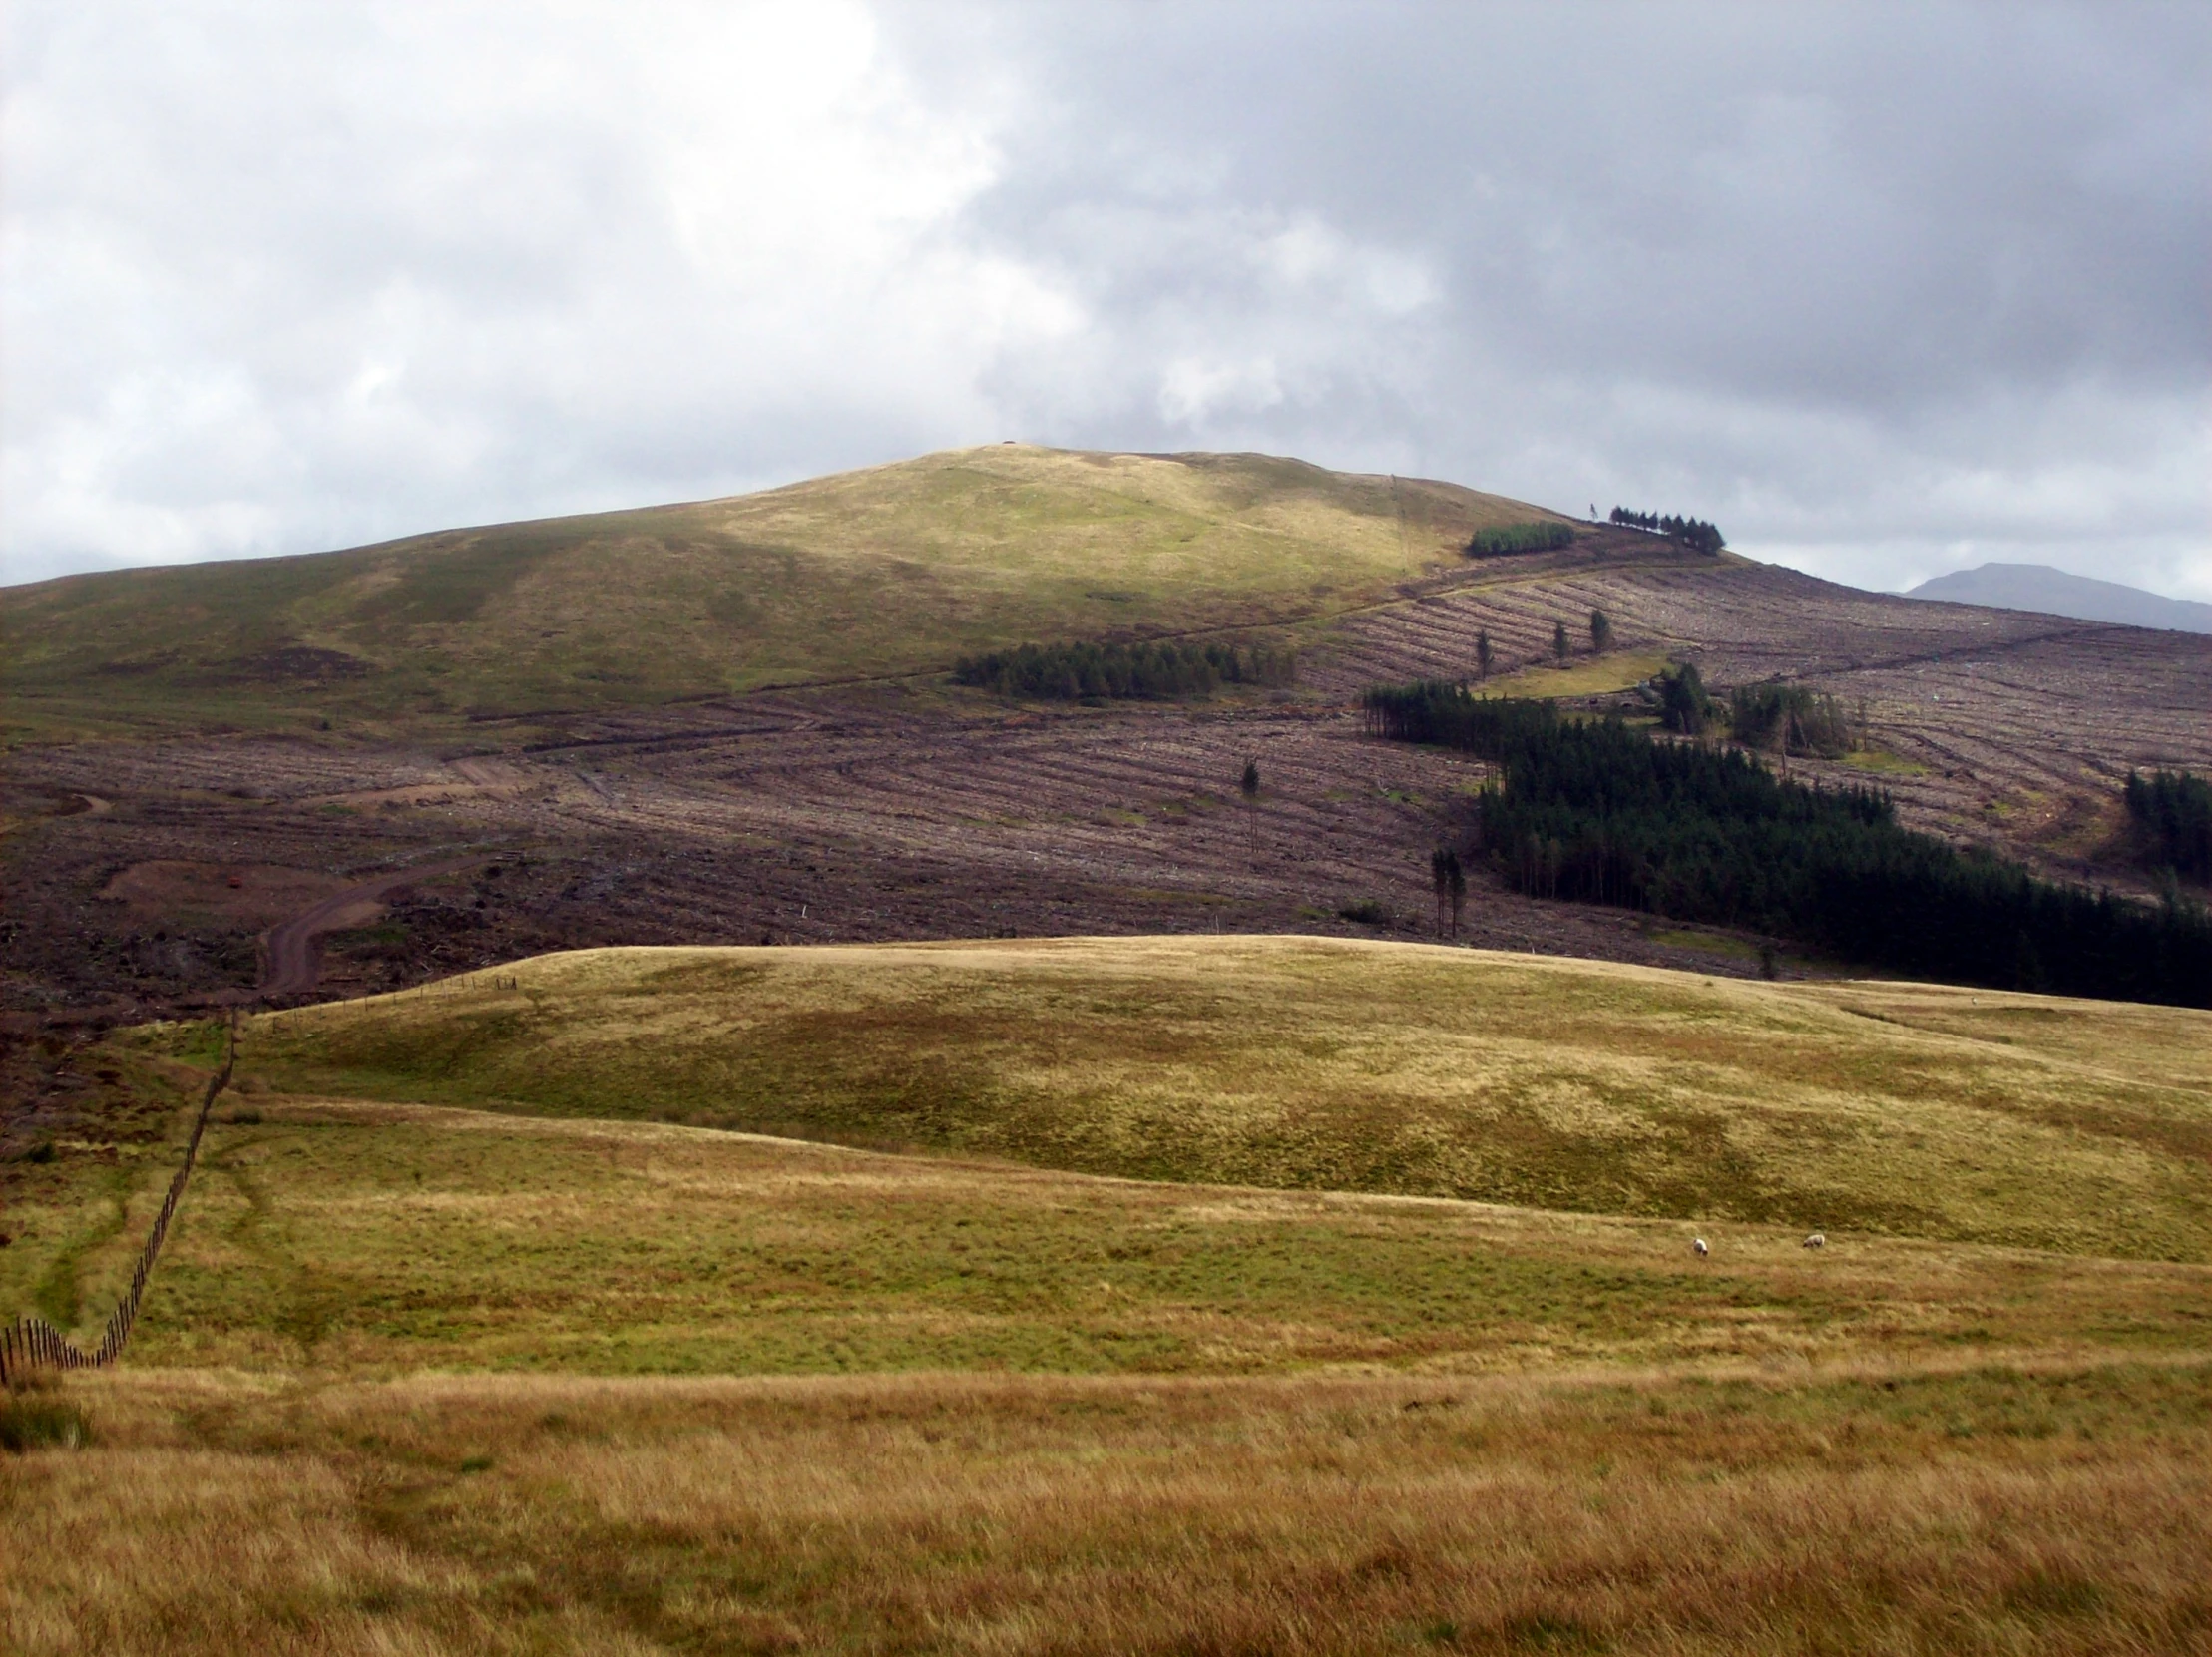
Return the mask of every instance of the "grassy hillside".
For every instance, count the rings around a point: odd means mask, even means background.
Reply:
[[[302,1010],[257,1021],[245,1048],[244,1074],[286,1090],[603,1118],[651,1119],[1002,1157],[1041,1166],[1150,1178],[1464,1197],[1557,1209],[1820,1227],[2192,1262],[2212,1255],[2212,1015],[1909,986],[1751,984],[1598,963],[1312,939],[1180,938],[803,949],[615,950],[551,956],[447,989]]]
[[[1460,1374],[1583,1365],[1805,1361],[2045,1350],[2089,1339],[2147,1355],[2185,1352],[2212,1315],[2212,1274],[2203,1269],[1841,1234],[1816,1260],[1791,1228],[1699,1220],[1718,1254],[1695,1259],[1688,1224],[1427,1201],[1109,1180],[954,1158],[900,1156],[650,1123],[565,1120],[266,1093],[218,1122],[130,1350],[134,1366],[377,1374],[429,1368],[612,1374],[823,1374],[982,1369],[1075,1374],[1293,1374],[1349,1365]],[[0,1306],[66,1283],[77,1326],[97,1329],[130,1267],[164,1170],[150,1162],[120,1202],[113,1177],[88,1192],[48,1165],[18,1191],[10,1220],[26,1233],[0,1260]]]
[[[1474,529],[1555,515],[1445,484],[1333,473],[1300,462],[1253,455],[1131,456],[1002,446],[944,453],[727,500],[439,533],[345,552],[65,578],[0,594],[11,723],[18,733],[192,720],[285,723],[324,715],[376,719],[640,704],[757,687],[945,667],[957,653],[1043,639],[1275,623],[1346,607],[1456,554]]]

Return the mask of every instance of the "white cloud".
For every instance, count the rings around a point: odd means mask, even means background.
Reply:
[[[573,6],[524,14],[502,5],[347,10],[102,7],[36,10],[19,54],[6,117],[13,167],[6,317],[12,352],[6,382],[6,544],[11,579],[93,564],[311,549],[422,528],[734,488],[998,429],[977,376],[1003,353],[1066,335],[1081,311],[1023,262],[959,234],[960,214],[1002,166],[991,110],[939,108],[886,56],[869,13],[854,4],[799,7]]]

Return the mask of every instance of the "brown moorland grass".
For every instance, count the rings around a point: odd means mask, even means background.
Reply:
[[[1614,1380],[871,1378],[692,1382],[451,1376],[336,1384],[149,1371],[73,1383],[100,1428],[93,1449],[0,1457],[0,1643],[22,1653],[754,1652],[1322,1653],[1404,1652],[2115,1653],[2201,1650],[2212,1637],[2212,1374],[2200,1363],[1857,1372],[1794,1380],[1651,1374]]]
[[[602,1118],[660,1119],[1157,1179],[1463,1197],[1526,1206],[1989,1242],[2077,1253],[2200,1262],[2212,1257],[2212,1014],[1930,987],[1749,983],[1639,967],[1387,943],[1188,936],[830,948],[605,950],[553,955],[423,992],[306,1009],[256,1021],[241,1061],[248,1076],[288,1090]],[[145,1038],[182,1053],[198,1038],[190,1027],[166,1027]]]

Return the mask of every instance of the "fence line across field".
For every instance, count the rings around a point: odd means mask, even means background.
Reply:
[[[233,1008],[222,1069],[211,1079],[191,1132],[183,1161],[173,1178],[136,1265],[128,1292],[110,1315],[100,1340],[88,1352],[48,1320],[33,1314],[18,1317],[0,1335],[0,1386],[37,1367],[67,1370],[105,1367],[115,1362],[128,1342],[145,1290],[170,1225],[188,1183],[215,1100],[228,1084],[233,1070],[237,1041],[237,1015]]]
[[[0,1331],[0,1387],[36,1368],[67,1370],[105,1367],[117,1361],[130,1337],[146,1289],[170,1225],[186,1189],[215,1100],[228,1085],[234,1066],[237,1041],[237,1014],[232,1009],[222,1069],[210,1081],[193,1126],[182,1163],[173,1178],[133,1272],[129,1290],[108,1318],[101,1337],[89,1350],[78,1346],[65,1332],[38,1314],[20,1315]],[[449,995],[486,987],[480,975],[471,974],[410,988],[415,995]],[[518,975],[492,975],[491,989],[520,988]],[[292,1021],[286,1020],[272,1027],[279,1035],[292,1033]]]

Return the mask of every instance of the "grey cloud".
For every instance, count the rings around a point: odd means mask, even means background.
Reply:
[[[2209,31],[2188,12],[2035,13],[1998,9],[1546,7],[1127,9],[1089,39],[1032,28],[1025,41],[1048,81],[1059,143],[1022,153],[996,194],[1020,219],[1050,218],[1055,203],[1134,193],[1115,174],[1132,147],[1221,159],[1219,176],[1191,196],[1321,211],[1352,234],[1429,247],[1449,263],[1464,316],[1506,330],[1530,361],[1791,390],[1813,375],[1842,392],[1954,382],[1962,371],[2049,371],[2095,363],[2179,377],[2206,363],[2207,321],[2191,255],[2210,251],[2204,197]]]
[[[1302,213],[1435,272],[1444,298],[1428,313],[1338,356],[1345,426],[1294,404],[1240,414],[1235,431],[1373,453],[1566,505],[1596,497],[1679,500],[1720,517],[1741,542],[1850,579],[1897,584],[1949,563],[2011,555],[2101,565],[2116,557],[2150,584],[2212,591],[2204,487],[2212,317],[2202,299],[2212,228],[2202,182],[2212,170],[2212,28],[2189,8],[1489,7],[1134,9],[1108,13],[1086,32],[1030,26],[1017,45],[1037,63],[1047,132],[979,207],[996,235],[1080,270],[1107,307],[1106,331],[1187,333],[1187,282],[1115,283],[1112,239],[1070,235],[1075,203],[1120,202],[1201,218],[1232,203]],[[1134,395],[1093,420],[1144,423]],[[1222,319],[1231,338],[1251,315],[1248,302]],[[1164,423],[1153,440],[1207,440]]]
[[[713,493],[1005,434],[1088,447],[1269,447],[1337,465],[1429,472],[1566,507],[1626,500],[1715,516],[1746,550],[1882,587],[1985,559],[2027,559],[2212,597],[2205,477],[2211,472],[2212,23],[2200,6],[962,6],[939,1],[792,25],[790,9],[423,9],[22,8],[8,104],[7,553],[11,579],[122,560],[300,550],[452,522]]]

